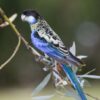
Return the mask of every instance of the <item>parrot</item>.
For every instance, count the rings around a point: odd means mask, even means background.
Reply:
[[[39,14],[36,10],[30,9],[26,9],[28,10],[24,10],[21,15],[21,20],[28,23],[31,29],[31,40],[34,47],[35,47],[39,50],[43,52],[43,53],[47,55],[51,58],[58,62],[61,66],[66,75],[71,83],[73,87],[76,91],[78,96],[80,97],[80,100],[87,100],[87,98],[84,91],[79,82],[79,80],[77,76],[76,77],[76,73],[72,70],[72,67],[76,67],[80,68],[86,65],[85,64],[85,63],[72,54],[64,44],[60,37],[56,33],[50,26],[44,18],[44,17]]]

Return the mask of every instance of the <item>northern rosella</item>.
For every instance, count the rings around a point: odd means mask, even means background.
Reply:
[[[76,57],[66,48],[64,44],[60,38],[52,29],[49,25],[39,13],[34,10],[27,10],[23,11],[23,12],[21,16],[22,21],[24,21],[28,22],[31,28],[32,33],[31,34],[31,38],[33,45],[41,51],[48,55],[48,56],[52,58],[58,62],[59,62],[62,67],[62,68],[72,84],[74,88],[77,92],[80,98],[80,100],[87,100],[87,99],[83,90],[80,85],[79,81],[76,75],[72,69],[73,65],[75,68],[75,66],[77,67],[81,67],[85,65],[81,60]]]

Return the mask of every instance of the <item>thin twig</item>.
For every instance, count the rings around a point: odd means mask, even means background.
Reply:
[[[91,95],[87,93],[86,94],[86,95],[94,99],[95,100],[100,100],[100,99]]]
[[[19,36],[18,41],[18,43],[15,49],[10,57],[1,65],[0,66],[0,70],[4,68],[14,57],[18,51],[21,44],[21,38]]]
[[[2,22],[0,25],[0,28],[3,28],[9,25],[9,23],[5,21],[3,21],[5,20],[1,18]],[[17,17],[17,13],[13,14],[10,18],[9,16],[9,19],[12,23]]]
[[[97,69],[95,68],[85,73],[84,75],[87,75],[95,71]]]

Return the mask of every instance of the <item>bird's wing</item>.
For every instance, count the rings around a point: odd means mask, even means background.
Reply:
[[[49,31],[47,34],[44,28],[40,30],[37,32],[37,33],[42,40],[45,40],[45,42],[49,43],[49,50],[51,48],[50,52],[52,50],[54,51],[52,52],[57,52],[58,51],[59,52],[59,56],[63,56],[63,57],[67,59],[65,60],[69,60],[68,61],[73,63],[77,65],[78,66],[84,66],[84,63],[76,57],[72,55],[70,51],[68,51],[66,47],[64,45],[62,41],[58,35],[52,30],[51,33],[52,31],[52,35]]]
[[[44,39],[49,43],[55,48],[59,50],[63,53],[64,53],[64,55],[68,54],[68,50],[67,49],[64,45],[64,44],[58,35],[48,26],[44,27],[41,29],[37,31],[39,32],[37,32],[40,37]]]

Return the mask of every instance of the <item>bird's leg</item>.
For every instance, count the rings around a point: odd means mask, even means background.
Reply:
[[[41,62],[46,65],[48,65],[51,61],[44,56],[45,55],[41,55],[39,56],[35,55],[35,59],[37,62]]]
[[[41,62],[45,57],[45,56],[40,55],[42,56],[35,56],[35,59],[37,62]]]
[[[65,78],[62,74],[61,71],[61,67],[59,63],[60,62],[55,61],[55,67],[53,67],[53,73],[54,79],[54,83],[56,87],[63,86],[65,86],[69,84],[69,81],[66,79]]]
[[[53,67],[55,64],[54,65],[55,61],[55,60],[50,57],[46,54],[44,54],[45,58],[49,60],[51,62],[46,65]]]
[[[51,58],[46,54],[44,54],[46,59],[48,59],[50,62],[49,61],[43,69],[44,71],[48,71],[49,69],[53,69],[51,68],[55,66],[55,60]]]

